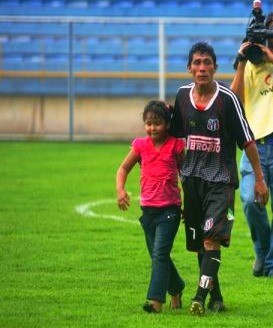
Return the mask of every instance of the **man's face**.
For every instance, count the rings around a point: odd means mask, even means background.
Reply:
[[[215,65],[211,56],[205,53],[200,53],[198,52],[194,54],[190,65],[188,68],[190,73],[192,74],[194,82],[200,86],[210,84],[213,80],[214,74],[217,68],[217,65]]]

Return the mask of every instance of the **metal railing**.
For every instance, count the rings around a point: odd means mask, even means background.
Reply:
[[[166,54],[168,50],[167,38],[172,36],[168,30],[169,26],[179,25],[181,28],[181,36],[187,38],[187,32],[183,32],[183,26],[191,24],[204,30],[203,36],[196,35],[196,37],[210,40],[214,37],[208,34],[206,37],[206,30],[210,24],[221,27],[225,26],[225,29],[215,29],[215,35],[221,38],[219,34],[219,30],[225,31],[225,37],[234,37],[232,30],[228,27],[237,26],[241,26],[238,36],[242,34],[247,22],[246,18],[189,18],[137,17],[133,18],[109,17],[61,17],[49,16],[43,17],[39,16],[35,17],[25,16],[0,16],[0,23],[8,22],[15,24],[35,23],[44,24],[51,24],[56,23],[65,24],[68,41],[68,63],[67,70],[62,71],[34,70],[7,70],[0,66],[0,75],[1,79],[8,78],[67,78],[67,94],[69,101],[69,130],[70,140],[73,140],[74,130],[74,114],[75,78],[87,79],[91,78],[96,79],[107,78],[111,79],[115,78],[138,79],[158,79],[158,96],[161,100],[166,98],[166,81],[173,79],[189,79],[190,77],[186,71],[175,72],[166,70]],[[108,24],[150,24],[158,28],[153,31],[154,35],[158,40],[158,47],[157,51],[158,61],[158,66],[156,71],[133,71],[129,70],[115,71],[95,71],[75,70],[73,56],[75,51],[73,41],[75,37],[75,28],[79,24],[101,24],[105,26]],[[227,80],[231,79],[233,73],[220,73],[216,74],[216,78]],[[126,30],[121,33],[126,36]],[[194,31],[190,31],[191,38]],[[0,34],[3,33],[0,26]],[[54,30],[50,32],[54,34]],[[90,35],[93,35],[91,30]]]

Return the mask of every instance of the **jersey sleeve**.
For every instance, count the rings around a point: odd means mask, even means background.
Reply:
[[[240,149],[243,149],[245,145],[253,141],[254,140],[254,136],[246,118],[243,105],[239,99],[236,95],[232,93],[231,98],[231,104],[232,110],[230,114],[231,119],[229,123],[230,124],[232,128],[232,132],[235,137],[237,144]]]
[[[180,107],[180,102],[179,100],[180,96],[180,92],[178,92],[175,102],[173,115],[171,121],[171,123],[169,131],[170,135],[177,137],[184,137],[183,127],[182,120],[181,112]]]

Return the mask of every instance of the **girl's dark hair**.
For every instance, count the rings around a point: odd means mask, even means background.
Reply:
[[[148,102],[144,109],[142,116],[143,121],[145,121],[148,113],[152,115],[152,117],[158,118],[163,120],[167,123],[169,123],[171,121],[173,109],[173,106],[167,104],[163,101],[157,100],[150,100],[152,101]]]
[[[216,62],[217,62],[215,53],[213,47],[208,44],[209,43],[203,42],[196,42],[189,51],[188,62],[187,66],[190,67],[193,57],[194,54],[196,53],[207,54],[212,57],[213,62],[216,67]]]

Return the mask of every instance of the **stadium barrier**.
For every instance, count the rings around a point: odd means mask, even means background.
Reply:
[[[6,42],[0,43],[0,90],[2,103],[0,123],[0,138],[55,139],[73,140],[82,139],[101,140],[110,139],[128,139],[142,132],[140,113],[146,101],[152,98],[160,98],[172,102],[178,87],[190,80],[190,76],[186,71],[186,55],[191,44],[200,38],[217,46],[224,33],[226,49],[219,57],[220,70],[215,77],[228,83],[233,77],[231,57],[224,56],[227,49],[233,55],[231,38],[241,36],[246,20],[242,18],[225,19],[209,18],[131,18],[44,17],[0,16],[0,35],[4,40],[5,32],[9,41],[17,40],[13,45]],[[110,61],[108,57],[111,47],[104,46],[104,51],[100,41],[89,49],[71,41],[84,39],[93,42],[100,32],[100,40],[113,39],[116,43],[115,51],[120,51],[118,36],[126,39],[126,52],[120,60]],[[48,47],[46,42],[40,49],[33,41],[41,36],[45,38],[54,36],[58,38],[65,36],[65,40],[61,43],[63,47],[54,46]],[[23,58],[36,49],[33,64],[28,67],[18,53],[23,48],[25,52]],[[42,69],[41,59],[45,59],[47,52],[53,51],[66,57],[50,57],[51,63],[43,62],[48,69]],[[96,50],[91,59],[99,59],[101,65],[90,66],[85,56]],[[153,39],[149,47],[142,43],[141,37]],[[75,56],[80,56],[81,64],[76,66]],[[117,25],[123,26],[121,31],[112,27]],[[228,24],[232,33],[228,35]],[[234,52],[237,39],[233,44]],[[140,62],[144,57],[149,60]],[[213,30],[217,34],[213,39]],[[102,124],[106,119],[109,124]],[[218,50],[223,49],[220,43]],[[194,25],[198,26],[194,32]],[[131,44],[129,49],[129,35]],[[8,21],[9,25],[3,28]],[[88,52],[81,53],[82,49]],[[169,62],[169,56],[173,61]]]

